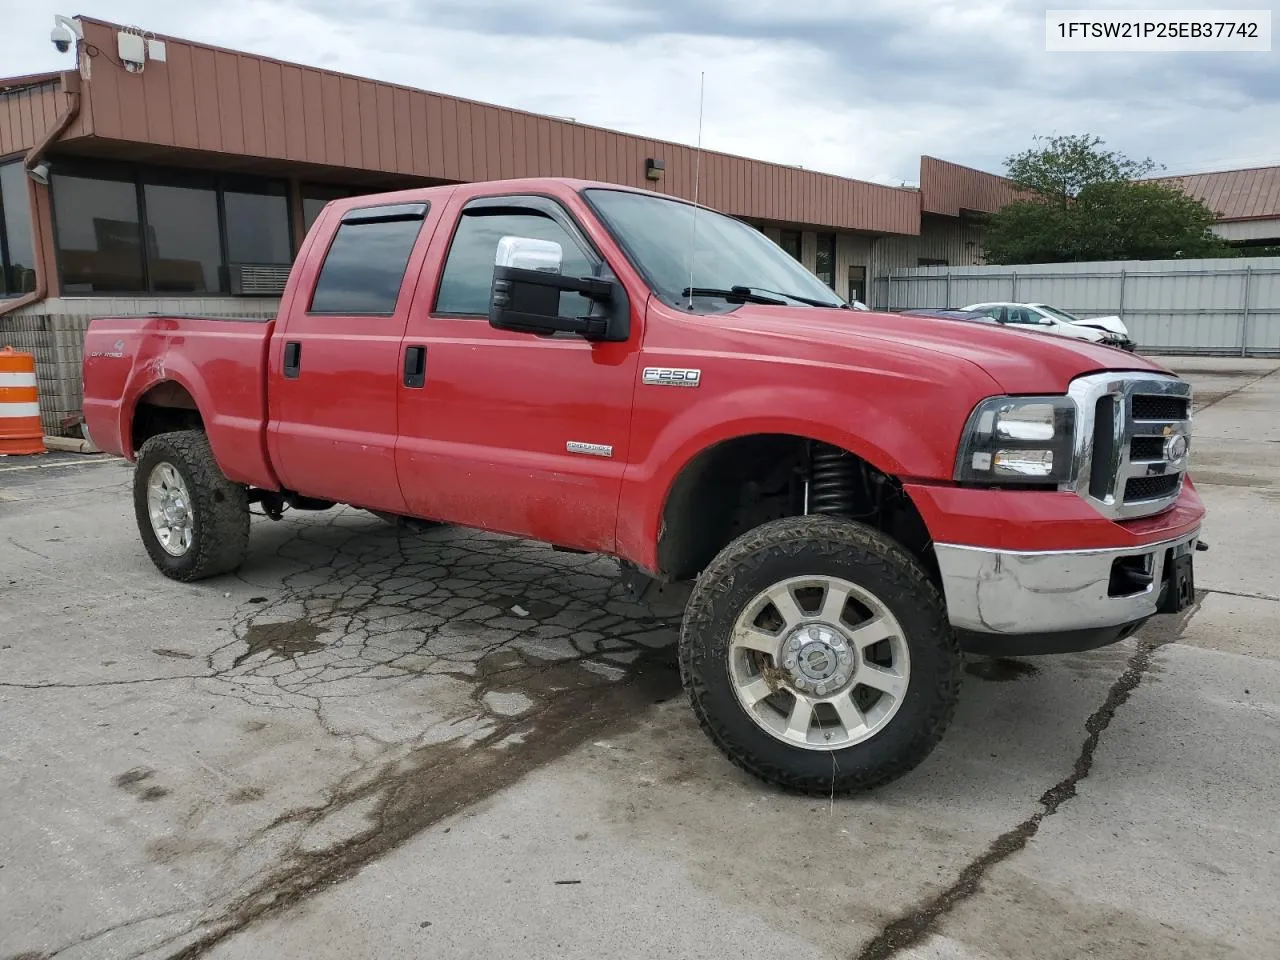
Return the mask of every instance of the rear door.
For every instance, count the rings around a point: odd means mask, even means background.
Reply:
[[[634,303],[629,341],[594,344],[574,335],[538,336],[495,329],[487,321],[496,247],[504,235],[551,240],[562,245],[564,275],[613,276],[584,228],[558,200],[539,196],[488,196],[458,202],[455,231],[440,230],[426,269],[440,281],[420,288],[405,337],[405,381],[401,388],[400,445],[397,454],[401,484],[410,513],[595,551],[613,549],[622,470],[626,462],[631,408],[637,372],[640,326]],[[578,294],[564,293],[561,314],[585,315],[589,305]],[[408,351],[423,351],[420,365]]]
[[[268,375],[271,418],[268,440],[272,460],[284,486],[302,494],[395,513],[404,513],[405,505],[396,474],[395,451],[401,347],[414,286],[436,220],[428,203],[386,203],[327,213],[325,217],[339,220],[335,232],[316,227],[314,243],[332,237],[322,257],[307,249],[299,259],[303,272],[281,309],[282,320],[272,344]]]

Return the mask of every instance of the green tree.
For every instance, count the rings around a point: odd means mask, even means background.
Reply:
[[[1007,159],[1007,175],[1029,195],[991,215],[984,237],[986,260],[998,264],[1101,260],[1186,258],[1230,255],[1230,248],[1210,231],[1215,216],[1204,204],[1173,187],[1151,182],[1134,182],[1157,168],[1150,159],[1134,160],[1103,148],[1104,140],[1089,134],[1036,138],[1036,147]]]

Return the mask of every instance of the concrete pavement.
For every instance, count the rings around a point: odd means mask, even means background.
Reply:
[[[1154,623],[1133,641],[1086,655],[969,664],[959,714],[937,752],[913,774],[865,798],[823,802],[780,795],[733,769],[700,734],[677,688],[671,623],[644,618],[611,595],[613,564],[510,539],[445,529],[409,536],[351,509],[255,523],[253,558],[237,576],[181,586],[156,574],[136,540],[125,465],[80,459],[20,470],[0,461],[0,768],[0,957],[13,958],[730,957],[746,954],[826,958],[1259,957],[1279,955],[1280,823],[1280,567],[1274,555],[1280,520],[1265,506],[1280,497],[1280,361],[1170,360],[1198,389],[1193,473],[1211,511],[1196,572],[1203,602],[1184,619]]]

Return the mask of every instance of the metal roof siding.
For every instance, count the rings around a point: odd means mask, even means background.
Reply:
[[[479,180],[558,174],[616,182],[693,199],[696,148],[588,126],[166,37],[167,63],[150,62],[142,73],[127,74],[104,56],[94,57],[91,79],[84,84],[85,109],[97,137],[123,142],[310,163],[445,180]],[[737,216],[848,229],[915,235],[919,230],[919,201],[916,192],[704,150],[698,187],[700,201]],[[114,49],[117,25],[82,17],[87,42],[102,51]],[[645,178],[644,158],[665,159],[666,177],[655,183]],[[0,108],[0,138],[13,127]],[[88,133],[84,125],[67,136]]]
[[[26,151],[37,144],[56,123],[60,114],[69,106],[69,96],[61,84],[61,75],[54,74],[22,85],[14,84],[13,89],[4,90],[12,81],[0,81],[0,157]],[[82,135],[90,130],[91,126],[82,110],[66,135]],[[20,78],[28,82],[32,78]]]
[[[1188,195],[1201,200],[1211,209],[1219,220],[1238,220],[1280,217],[1280,166],[1263,167],[1171,177],[1156,178],[1152,181],[1181,188]]]
[[[959,216],[961,209],[991,213],[1020,198],[1021,193],[1011,181],[1003,177],[923,155],[920,168],[920,203],[922,212],[940,214],[953,217]]]

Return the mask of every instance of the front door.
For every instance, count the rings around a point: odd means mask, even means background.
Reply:
[[[284,325],[273,335],[269,365],[270,424],[267,439],[272,460],[284,487],[302,494],[395,513],[405,512],[394,461],[400,349],[419,265],[436,218],[429,216],[427,203],[370,206],[346,212],[318,270],[300,258],[301,272],[291,297],[280,306]]]
[[[867,302],[866,291],[866,266],[850,266],[848,276],[849,282],[848,301]]]
[[[438,237],[429,256],[430,272],[440,277],[437,289],[420,290],[409,320],[404,351],[423,350],[422,376],[400,390],[400,436],[396,462],[409,513],[594,551],[613,550],[622,471],[626,461],[631,406],[637,371],[639,329],[634,325],[629,342],[592,343],[571,334],[548,337],[497,330],[487,323],[496,249],[503,236],[527,237],[558,242],[563,250],[563,275],[608,276],[607,266],[569,213],[553,199],[521,196],[475,198],[463,207],[453,237]],[[576,293],[562,294],[562,315],[583,315],[589,304]]]

